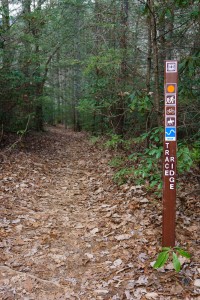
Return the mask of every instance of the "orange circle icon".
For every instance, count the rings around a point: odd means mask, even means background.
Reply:
[[[167,88],[167,92],[170,93],[174,93],[175,91],[175,85],[168,85]]]

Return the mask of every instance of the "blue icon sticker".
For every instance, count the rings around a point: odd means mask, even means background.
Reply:
[[[176,127],[166,127],[165,130],[165,141],[176,141]]]

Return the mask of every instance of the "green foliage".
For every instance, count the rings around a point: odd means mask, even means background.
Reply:
[[[25,131],[26,130],[19,130],[18,129],[17,134],[20,136],[24,135]]]
[[[151,148],[147,148],[142,152],[138,153],[134,153],[129,156],[129,159],[138,162],[134,166],[133,176],[137,183],[140,184],[144,184],[148,183],[149,184],[149,188],[154,188],[156,185],[158,190],[160,190],[162,186],[161,175],[161,167],[162,163],[160,159],[163,151],[162,147],[152,146]]]
[[[100,139],[101,138],[97,136],[93,136],[89,138],[91,139],[89,140],[92,145],[96,145],[99,141]]]
[[[122,184],[127,181],[132,181],[137,184],[141,184],[145,185],[147,189],[155,190],[160,196],[162,185],[162,170],[163,144],[162,139],[163,127],[158,127],[160,128],[155,128],[148,132],[141,135],[137,138],[133,139],[134,143],[134,147],[142,147],[142,151],[133,152],[129,155],[124,158],[119,160],[118,157],[111,161],[110,165],[117,169],[114,177],[114,181],[118,184]],[[189,171],[194,167],[200,162],[200,142],[196,142],[188,146],[184,143],[179,143],[177,151],[177,168],[179,175]],[[124,141],[121,137],[114,135],[111,140],[107,141],[107,145],[114,149],[121,145],[127,150],[132,145],[128,141]],[[149,148],[144,147],[144,143],[148,137],[149,141]]]
[[[186,145],[179,144],[178,147],[177,155],[178,163],[177,167],[179,175],[190,170],[194,163],[192,157],[192,151],[190,151],[189,147]]]
[[[194,142],[193,145],[191,152],[191,158],[195,164],[200,164],[200,140],[199,142],[198,140]]]
[[[165,264],[169,257],[169,253],[170,247],[169,250],[165,248],[164,249],[161,253],[160,252],[157,259],[153,267],[156,268],[154,269],[161,268]]]
[[[45,95],[41,97],[40,100],[43,106],[43,115],[44,121],[48,123],[49,124],[53,125],[54,121],[52,120],[54,120],[54,116],[56,113],[54,106],[54,102],[52,98],[49,96]]]
[[[19,1],[19,8],[14,12],[4,1],[0,10],[1,19],[0,34],[0,60],[2,64],[0,79],[0,122],[6,130],[16,131],[23,127],[27,117],[27,113],[35,114],[35,120],[30,125],[36,128],[37,117],[36,108],[39,100],[43,110],[42,121],[54,124],[61,122],[71,126],[78,122],[84,130],[88,130],[94,134],[123,133],[126,138],[141,136],[135,142],[137,149],[134,154],[137,158],[136,170],[119,172],[123,174],[128,173],[139,180],[140,175],[144,181],[159,182],[159,176],[153,178],[146,176],[155,166],[154,159],[160,160],[159,137],[155,130],[139,135],[147,129],[157,125],[157,114],[155,110],[154,95],[155,79],[153,73],[156,67],[154,57],[148,57],[149,50],[147,41],[149,33],[153,28],[148,32],[148,20],[152,17],[157,28],[163,28],[164,23],[171,25],[172,31],[161,32],[158,50],[158,55],[161,59],[164,55],[163,46],[167,47],[166,54],[170,51],[170,55],[179,57],[179,114],[178,118],[180,136],[186,141],[195,136],[192,140],[194,144],[199,128],[199,82],[200,54],[197,42],[199,38],[199,0],[175,0],[174,5],[167,1],[161,2],[155,1],[152,9],[146,1],[139,1],[137,5],[130,5],[127,12],[127,17],[133,21],[123,24],[123,6],[117,5],[115,1],[99,1],[94,6],[92,1],[76,0],[64,0],[66,1],[38,3],[32,7],[30,1]],[[189,145],[185,152],[180,149],[179,158],[180,162],[179,173],[189,169],[194,161],[199,161],[197,147],[194,149]],[[108,148],[117,149],[120,145],[129,152],[133,142],[125,141],[120,137],[111,137],[107,144]],[[147,82],[147,60],[151,65],[150,82]],[[163,62],[159,58],[158,72],[162,78]],[[143,144],[148,139],[150,143],[149,150],[145,150]],[[131,161],[127,159],[124,168],[129,170]],[[120,118],[123,114],[123,119],[120,124]],[[44,82],[44,89],[40,89]],[[27,95],[25,104],[24,95]],[[143,162],[140,153],[144,156]],[[3,17],[7,17],[7,23]],[[159,175],[160,170],[156,169]],[[160,90],[164,88],[160,85]]]
[[[102,50],[99,54],[95,56],[91,56],[87,62],[87,65],[84,72],[85,75],[93,74],[94,72],[98,71],[100,76],[105,76],[106,74],[110,75],[111,70],[116,71],[120,66],[121,59],[119,50],[116,51],[115,49],[111,48],[104,51]],[[108,78],[107,78],[108,80],[110,79]]]
[[[127,182],[132,175],[133,171],[132,168],[123,168],[121,169],[117,172],[115,174],[113,178],[114,182],[118,184],[119,185],[121,185]]]
[[[191,258],[191,256],[188,252],[177,246],[174,248],[181,256],[182,256],[189,259]]]
[[[99,112],[99,108],[96,104],[95,100],[94,99],[90,99],[84,98],[85,99],[80,99],[80,101],[78,105],[77,106],[77,110],[79,113],[79,115],[80,121],[84,130],[91,131],[94,133],[93,131],[94,119],[98,113]]]
[[[116,134],[112,134],[111,136],[111,140],[110,138],[105,144],[105,147],[111,149],[116,149],[122,145],[124,141],[122,137],[121,136]]]
[[[124,159],[124,164],[122,167],[123,160],[121,161],[119,166],[114,167],[118,167],[118,171],[114,174],[114,181],[119,184],[123,184],[125,182],[129,180],[133,181],[138,184],[144,184],[151,189],[157,186],[157,189],[160,190],[162,186],[161,175],[162,171],[161,170],[162,163],[161,161],[162,151],[162,146],[160,146],[160,133],[164,130],[161,128],[154,128],[154,130],[144,134],[137,138],[133,139],[134,147],[142,145],[148,137],[150,141],[150,148],[145,148],[140,152],[134,152]],[[129,143],[120,139],[120,143],[126,146],[126,149],[131,146],[132,143]]]
[[[96,112],[97,109],[95,100],[93,99],[88,99],[84,98],[86,99],[81,99],[81,100],[78,105],[78,107],[77,107],[79,112],[82,113],[86,113],[91,114],[95,112]]]
[[[195,167],[195,165],[198,165],[200,161],[200,143],[199,141],[195,141],[195,142],[190,144],[190,146],[184,143],[179,143],[178,146],[177,156],[178,162],[178,167],[177,165],[178,173],[181,174],[182,174],[191,170],[192,167]]]
[[[190,259],[191,257],[191,255],[186,251],[179,247],[172,247],[174,248],[168,247],[163,247],[162,250],[162,252],[160,252],[157,258],[155,264],[154,262],[153,268],[157,269],[163,267],[168,260],[169,259],[171,259],[172,260],[175,271],[178,272],[181,270],[181,263],[179,259],[179,256],[182,256],[188,258],[186,259]]]
[[[131,102],[129,106],[131,111],[135,111],[136,110],[143,115],[147,112],[151,110],[152,106],[152,104],[149,96],[145,95],[138,90],[139,91],[136,91],[132,94],[130,96]]]
[[[157,145],[162,144],[161,135],[163,134],[164,130],[164,128],[162,127],[156,127],[154,128],[148,132],[146,132],[142,134],[138,137],[134,139],[137,143],[140,143],[146,141],[146,139],[150,139],[149,140],[152,146],[153,145]]]
[[[124,162],[124,158],[121,156],[117,156],[115,157],[110,161],[109,165],[113,167],[120,167]]]

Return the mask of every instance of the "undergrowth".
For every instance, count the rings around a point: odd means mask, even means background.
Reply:
[[[105,147],[116,151],[119,147],[121,155],[114,156],[109,165],[114,168],[115,172],[113,179],[119,186],[127,182],[133,182],[136,184],[144,185],[148,190],[153,190],[160,195],[162,187],[162,169],[163,147],[162,134],[163,136],[163,127],[153,129],[147,133],[143,134],[136,138],[127,140],[123,140],[121,136],[113,135],[105,142]],[[177,156],[177,173],[180,175],[187,172],[200,163],[200,142],[190,143],[188,146],[188,142],[182,141],[178,143]],[[148,139],[148,147],[145,145]],[[138,149],[135,152],[134,149]]]

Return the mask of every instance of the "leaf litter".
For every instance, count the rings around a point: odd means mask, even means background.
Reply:
[[[151,299],[199,299],[200,287],[200,275],[198,239],[199,226],[197,210],[198,208],[197,195],[191,195],[178,202],[177,221],[177,242],[192,254],[192,261],[182,260],[183,267],[180,273],[173,272],[170,262],[160,270],[154,270],[151,265],[160,249],[161,241],[162,204],[160,199],[156,199],[154,195],[146,191],[143,186],[125,184],[121,186],[115,185],[112,180],[113,169],[108,165],[113,153],[90,145],[87,134],[83,133],[77,133],[59,127],[50,129],[41,135],[35,134],[27,137],[23,144],[13,150],[1,164],[0,187],[1,191],[0,200],[0,299],[49,300],[54,299],[109,300],[134,299],[138,300]],[[188,189],[192,188],[190,182]],[[187,187],[185,183],[184,194]]]

